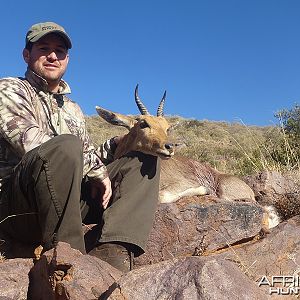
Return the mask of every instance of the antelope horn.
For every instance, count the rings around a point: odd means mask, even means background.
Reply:
[[[157,112],[157,116],[164,116],[164,111],[163,113],[164,106],[166,95],[166,91],[165,91],[161,100],[158,107]]]
[[[142,115],[150,115],[150,114],[145,106],[140,99],[138,95],[138,85],[137,83],[135,90],[135,101]]]

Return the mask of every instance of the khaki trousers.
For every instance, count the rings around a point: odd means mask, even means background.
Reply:
[[[136,246],[136,255],[142,253],[154,220],[154,215],[158,200],[159,178],[159,161],[156,157],[138,152],[132,152],[116,160],[107,166],[109,176],[112,182],[113,195],[108,208],[103,212],[100,199],[90,199],[89,188],[89,182],[86,178],[82,179],[83,162],[82,143],[76,136],[63,134],[54,138],[25,154],[21,161],[15,168],[8,183],[4,187],[0,203],[1,219],[5,216],[13,216],[0,224],[1,230],[5,231],[12,239],[25,244],[41,245],[46,249],[50,249],[59,241],[66,242],[83,253],[92,249],[97,242],[106,242],[117,241],[130,243]],[[91,233],[92,238],[84,240],[82,224],[97,223]],[[89,240],[89,247],[85,246]]]

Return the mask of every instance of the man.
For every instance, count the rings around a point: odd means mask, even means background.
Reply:
[[[132,257],[142,254],[152,224],[158,196],[159,173],[156,157],[138,152],[133,152],[113,161],[113,154],[121,137],[112,138],[96,149],[92,144],[86,130],[84,116],[79,106],[68,98],[70,91],[68,84],[62,79],[69,61],[69,50],[72,46],[71,39],[62,26],[51,22],[34,24],[27,32],[23,57],[28,67],[24,78],[5,78],[0,80],[0,180],[1,190],[0,211],[1,231],[14,241],[36,246],[41,245],[47,250],[55,246],[58,241],[68,242],[72,247],[86,254],[86,247],[81,223],[93,223],[97,222],[100,226],[90,253],[108,262],[123,272],[132,269]]]

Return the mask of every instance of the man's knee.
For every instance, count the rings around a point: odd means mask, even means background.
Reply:
[[[65,153],[70,154],[74,153],[77,154],[77,152],[83,153],[82,152],[83,144],[81,140],[76,136],[69,134],[62,134],[53,138],[53,142],[55,143],[57,147],[62,153],[67,152]]]
[[[66,165],[69,161],[73,164],[82,164],[83,155],[82,153],[83,149],[83,145],[81,140],[77,137],[73,135],[69,134],[65,134],[57,136],[44,144],[40,148],[39,152],[41,156],[45,156],[46,158],[52,156],[52,157],[64,162]]]

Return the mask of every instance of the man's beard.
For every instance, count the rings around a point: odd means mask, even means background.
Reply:
[[[53,72],[46,70],[42,68],[38,68],[35,72],[49,83],[49,84],[54,83],[58,83],[60,81],[64,74],[64,72]]]

